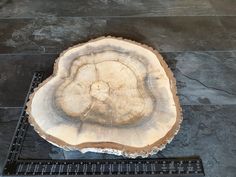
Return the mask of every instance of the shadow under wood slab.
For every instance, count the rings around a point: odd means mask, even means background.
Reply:
[[[144,45],[131,41],[119,38],[107,37],[101,37],[83,44],[77,45],[63,52],[55,63],[53,75],[44,81],[35,91],[30,97],[28,104],[29,121],[40,135],[48,141],[60,147],[70,150],[79,150],[83,152],[91,151],[96,152],[104,152],[119,155],[134,157],[141,156],[145,157],[158,151],[164,148],[167,143],[171,141],[174,135],[178,132],[181,121],[181,110],[176,92],[175,80],[172,73],[158,52]]]

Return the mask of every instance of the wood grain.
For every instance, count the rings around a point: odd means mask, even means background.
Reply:
[[[27,110],[30,116],[29,120],[39,134],[48,141],[65,149],[77,149],[83,152],[91,151],[98,152],[105,152],[132,157],[140,156],[144,157],[156,152],[164,147],[173,137],[178,131],[181,121],[181,111],[178,99],[176,93],[175,80],[172,73],[160,55],[152,49],[144,45],[131,41],[119,38],[107,37],[103,37],[88,42],[84,44],[77,45],[63,52],[55,63],[53,75],[40,84],[40,85],[30,97]]]

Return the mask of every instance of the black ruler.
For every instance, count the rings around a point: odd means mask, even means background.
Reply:
[[[155,176],[204,176],[201,160],[199,158],[183,159],[174,158],[172,159],[168,158],[164,159],[152,159],[133,159],[111,160],[54,160],[39,160],[41,161],[33,160],[28,161],[26,160],[9,163],[6,167],[5,171],[7,171],[6,175],[70,175],[85,175],[83,176],[92,175],[101,175],[105,176],[124,175],[137,175],[148,176],[146,175]]]
[[[28,120],[28,116],[25,111],[26,106],[25,104],[23,109],[18,123],[16,129],[9,151],[7,159],[3,171],[3,175],[8,175],[13,176],[17,175],[21,176],[28,175],[34,176],[35,175],[75,175],[86,176],[90,175],[101,176],[146,176],[166,176],[170,177],[193,176],[204,176],[204,172],[202,162],[199,157],[179,158],[160,158],[116,159],[95,159],[83,160],[85,159],[71,160],[66,159],[64,160],[56,160],[48,159],[44,160],[36,159],[25,159],[19,158],[20,153],[23,142],[27,129],[29,125]],[[25,103],[28,101],[28,97],[43,79],[43,72],[35,72],[31,83],[29,91],[27,95]]]

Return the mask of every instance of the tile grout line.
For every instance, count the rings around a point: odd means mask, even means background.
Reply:
[[[210,52],[215,53],[232,52],[236,52],[236,48],[235,50],[205,50],[207,51],[201,50],[197,50],[181,51],[160,51],[159,49],[159,53],[192,53],[197,52],[195,53],[199,52],[198,53],[202,52],[203,53]],[[28,55],[60,55],[60,52],[56,53],[0,53],[0,56],[8,56],[13,55],[17,56],[17,55],[21,56]],[[63,51],[64,51],[64,49],[60,50]],[[83,43],[82,41],[81,43]],[[154,48],[153,46],[152,48]],[[157,48],[156,50],[158,50]]]
[[[6,17],[0,18],[0,20],[21,20],[27,19],[32,20],[42,18],[40,19],[45,19],[56,18],[61,19],[72,18],[70,19],[77,18],[111,18],[154,18],[171,17],[236,17],[236,14],[228,15],[221,15],[214,14],[210,15],[145,15],[126,15],[128,16],[123,15],[105,16],[58,16],[50,15],[45,17],[45,16],[27,17]]]

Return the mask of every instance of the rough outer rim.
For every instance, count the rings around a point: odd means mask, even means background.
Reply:
[[[154,154],[166,147],[166,144],[170,143],[173,138],[178,132],[180,128],[180,125],[182,121],[182,110],[180,106],[179,99],[177,95],[176,81],[171,70],[169,68],[165,61],[159,53],[159,52],[148,46],[131,40],[120,37],[107,36],[103,36],[95,39],[89,40],[88,42],[79,44],[68,48],[68,49],[63,51],[55,61],[53,70],[53,74],[41,83],[39,85],[29,97],[29,101],[27,103],[27,107],[26,111],[29,115],[28,119],[30,124],[34,127],[35,131],[43,138],[49,142],[66,150],[79,150],[82,152],[92,151],[95,152],[101,152],[125,156],[134,158],[139,156],[146,157],[149,155]],[[31,111],[32,100],[37,90],[38,90],[48,82],[54,77],[56,76],[59,61],[61,57],[67,52],[72,49],[83,45],[87,43],[97,41],[105,38],[111,38],[124,41],[138,45],[147,49],[154,53],[157,57],[167,76],[170,82],[171,90],[176,107],[177,116],[176,118],[176,122],[165,136],[154,143],[143,147],[133,147],[112,142],[89,142],[76,145],[71,145],[53,136],[47,134],[41,129],[32,116]]]

